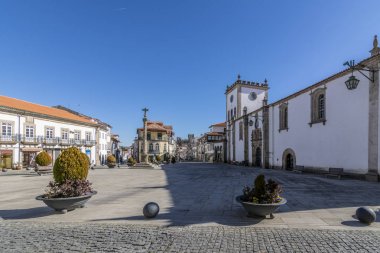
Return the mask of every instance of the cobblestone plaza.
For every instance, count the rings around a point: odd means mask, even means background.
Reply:
[[[181,163],[173,165],[167,165],[160,169],[98,169],[90,171],[89,178],[98,194],[92,198],[84,208],[63,214],[56,213],[34,198],[42,193],[51,176],[36,176],[31,173],[16,175],[0,175],[0,206],[1,252],[63,252],[67,251],[90,252],[116,251],[125,252],[250,252],[379,252],[380,223],[379,219],[370,226],[359,223],[354,216],[356,208],[360,206],[370,206],[377,211],[380,206],[379,200],[380,190],[377,183],[354,180],[337,180],[309,174],[299,174],[290,172],[243,167],[221,164]],[[249,185],[260,172],[280,182],[283,186],[283,195],[289,202],[277,212],[274,219],[264,219],[248,218],[240,205],[235,200],[244,185]],[[160,214],[154,219],[145,219],[142,215],[142,208],[148,201],[155,201],[161,206]]]

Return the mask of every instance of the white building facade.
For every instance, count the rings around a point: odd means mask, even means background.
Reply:
[[[378,181],[380,160],[378,144],[380,135],[379,120],[379,84],[380,50],[377,45],[376,37],[370,57],[353,66],[289,96],[267,105],[268,95],[268,86],[266,82],[259,84],[238,79],[232,86],[228,87],[226,92],[227,142],[227,159],[231,162],[238,162],[261,167],[291,170],[295,169],[325,173],[333,169],[342,170],[345,175],[357,176],[373,181]],[[347,86],[346,82],[352,75],[360,82],[354,90]]]
[[[90,119],[79,116],[60,109],[39,105],[16,99],[3,96],[0,96],[0,124],[1,128],[0,143],[0,167],[10,169],[34,166],[34,158],[40,151],[44,150],[48,152],[54,162],[62,150],[72,146],[78,147],[83,153],[87,154],[92,164],[94,164],[97,158],[98,152],[96,145],[96,135],[99,125]]]

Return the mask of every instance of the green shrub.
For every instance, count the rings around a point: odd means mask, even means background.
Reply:
[[[35,160],[36,164],[38,164],[40,166],[49,166],[47,165],[51,164],[52,160],[50,156],[46,151],[44,151],[40,152],[36,157]]]
[[[86,154],[82,153],[79,149],[74,147],[70,147],[62,152],[56,160],[54,165],[53,172],[55,182],[62,183],[67,180],[84,180],[87,178],[89,166],[89,159]]]
[[[162,160],[161,157],[162,156],[156,155],[156,161],[159,162]]]
[[[114,155],[109,155],[107,158],[107,163],[112,164],[116,163],[116,159]]]
[[[136,164],[136,160],[132,157],[129,157],[127,163],[132,165],[132,166]]]

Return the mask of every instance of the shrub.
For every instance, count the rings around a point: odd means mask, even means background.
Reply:
[[[176,163],[176,158],[174,157],[171,158],[171,163],[174,163],[172,164]]]
[[[136,160],[132,157],[129,157],[127,163],[133,166],[134,165],[136,164]]]
[[[157,162],[161,162],[162,158],[161,160],[161,156],[157,155],[156,156],[156,160]]]
[[[277,203],[281,201],[280,193],[282,193],[282,189],[280,185],[278,183],[271,179],[269,179],[267,183],[266,183],[264,175],[258,175],[255,180],[254,187],[252,188],[245,186],[243,189],[243,195],[242,200],[246,202],[252,202],[262,204]]]
[[[107,163],[111,164],[115,164],[116,163],[116,159],[114,155],[109,155],[107,158]]]
[[[71,147],[61,152],[54,165],[53,172],[55,182],[60,184],[67,180],[84,180],[87,178],[89,166],[89,160],[86,154],[82,153],[79,149],[74,147]]]
[[[40,152],[36,157],[35,160],[36,164],[38,164],[40,166],[49,166],[47,165],[51,164],[52,160],[50,156],[46,151],[44,151]]]
[[[66,180],[61,183],[59,183],[51,181],[47,187],[46,194],[45,196],[48,198],[61,198],[76,197],[84,195],[90,192],[92,192],[91,183],[87,180]]]

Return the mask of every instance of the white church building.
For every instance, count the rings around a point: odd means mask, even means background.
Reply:
[[[337,171],[343,175],[357,177],[377,182],[379,178],[379,130],[379,82],[380,50],[375,36],[370,57],[358,63],[350,62],[345,64],[348,68],[306,88],[272,103],[268,104],[268,82],[260,83],[241,80],[239,75],[236,82],[226,88],[226,114],[227,162],[238,162],[248,165],[268,168],[307,171],[321,173]]]

